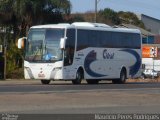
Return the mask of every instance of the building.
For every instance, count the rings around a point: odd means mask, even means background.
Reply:
[[[145,30],[134,25],[128,24],[122,24],[121,27],[123,27],[135,29],[139,29],[141,31],[142,35],[142,55],[145,54],[146,50],[145,52],[145,48],[148,48],[147,54],[150,56],[142,56],[142,60],[143,68],[146,69],[153,69],[159,72],[160,72],[160,35],[157,35]],[[151,52],[153,52],[153,56],[151,56]]]
[[[142,35],[142,43],[145,44],[154,44],[155,42],[155,34],[151,33],[152,32],[146,31],[146,30],[131,24],[121,24],[121,27],[130,28],[135,29],[139,29],[141,31]]]
[[[160,20],[159,20],[155,18],[153,18],[149,16],[142,14],[140,16],[139,15],[140,21],[141,19],[144,24],[146,28],[147,29],[152,33],[154,33],[156,35],[160,35]]]
[[[157,57],[154,59],[160,59],[160,35],[156,35],[152,33],[141,28],[131,24],[121,24],[120,28],[121,27],[123,27],[135,29],[139,29],[141,31],[142,35],[142,42],[143,46],[157,47]]]

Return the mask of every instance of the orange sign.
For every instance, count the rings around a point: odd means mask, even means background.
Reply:
[[[143,46],[142,49],[142,57],[145,58],[152,58],[157,57],[157,47],[145,46]]]

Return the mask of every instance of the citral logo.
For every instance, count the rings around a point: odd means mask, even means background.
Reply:
[[[116,54],[112,53],[109,53],[106,48],[103,52],[103,58],[106,59],[114,59],[114,55]]]

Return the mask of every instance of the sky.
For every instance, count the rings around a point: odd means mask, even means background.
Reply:
[[[133,12],[137,14],[144,14],[160,20],[160,0],[99,0],[98,5],[98,10],[103,10],[104,8],[108,8],[113,9],[113,10],[118,12],[119,11],[128,11]],[[72,13],[74,13],[81,12],[81,13],[89,11],[94,11],[95,9],[95,0],[70,0],[70,1],[72,5]]]

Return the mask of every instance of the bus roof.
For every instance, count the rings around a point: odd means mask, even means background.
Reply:
[[[64,23],[62,24],[54,24],[40,25],[30,27],[32,28],[66,28],[71,26],[72,25],[65,23],[67,24]]]
[[[54,24],[43,25],[39,25],[31,27],[32,28],[62,28],[60,29],[67,28],[71,28],[82,29],[97,30],[108,31],[119,32],[123,32],[136,33],[140,33],[140,30],[138,29],[120,28],[114,28],[108,25],[102,23],[98,23],[82,22],[75,22],[71,24],[66,23]]]

